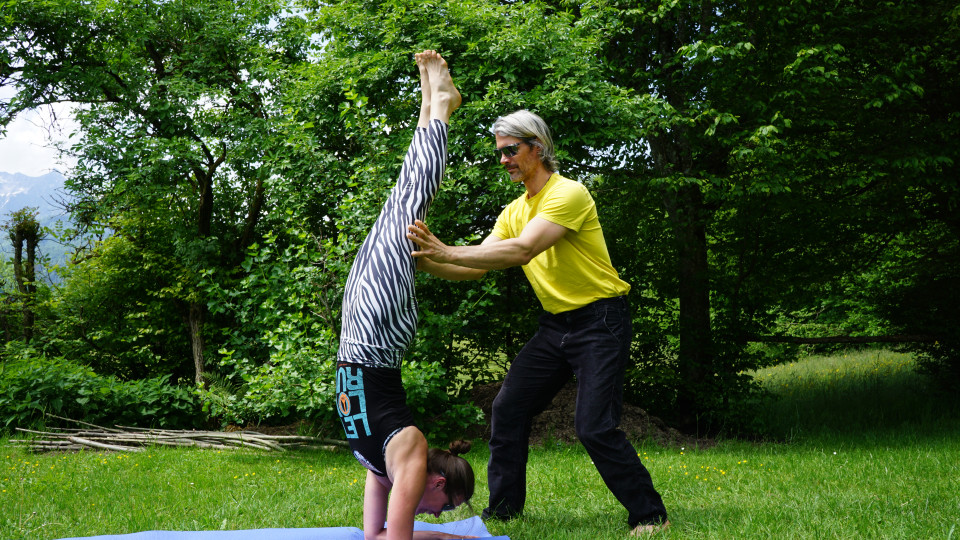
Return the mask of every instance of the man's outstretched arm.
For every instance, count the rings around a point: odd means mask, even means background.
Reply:
[[[417,244],[419,249],[411,254],[421,261],[430,260],[429,264],[420,265],[418,260],[418,267],[440,277],[448,277],[444,274],[463,277],[450,277],[446,279],[479,279],[487,270],[502,269],[524,265],[560,240],[568,232],[566,228],[540,218],[533,218],[518,237],[504,240],[492,235],[487,237],[481,244],[470,246],[449,246],[440,241],[429,229],[425,223],[418,220],[415,224],[408,227],[408,238]],[[483,272],[467,272],[471,269]]]

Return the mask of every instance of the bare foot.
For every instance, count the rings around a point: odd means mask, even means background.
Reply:
[[[418,122],[418,127],[427,127],[430,120],[431,104],[432,100],[429,73],[426,67],[426,61],[425,54],[433,51],[423,51],[425,52],[414,54],[420,75],[420,84],[422,97],[421,104],[420,114]]]
[[[435,51],[427,50],[420,54],[420,58],[426,71],[429,82],[431,99],[430,119],[439,119],[448,124],[450,115],[459,107],[462,101],[461,95],[453,83],[446,60]]]
[[[664,531],[670,527],[670,521],[666,521],[660,524],[643,524],[639,525],[632,530],[629,535],[634,537],[652,535]]]

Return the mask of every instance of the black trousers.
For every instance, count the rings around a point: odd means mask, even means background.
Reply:
[[[522,513],[526,496],[526,469],[531,422],[534,416],[542,412],[572,375],[576,376],[578,388],[575,423],[577,436],[588,452],[607,487],[627,510],[629,526],[664,522],[667,518],[666,510],[649,474],[619,426],[622,411],[624,375],[632,338],[631,315],[626,299],[620,297],[600,300],[576,310],[559,314],[543,313],[539,329],[514,360],[493,405],[488,476],[490,499],[485,516],[508,518]]]

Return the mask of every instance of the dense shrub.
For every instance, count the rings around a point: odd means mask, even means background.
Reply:
[[[273,346],[268,363],[260,364],[226,349],[222,351],[221,366],[231,366],[237,374],[231,378],[210,376],[201,391],[204,411],[212,419],[224,425],[273,424],[305,418],[326,425],[336,420],[334,409],[334,369],[335,343],[315,344],[313,339],[283,324],[273,337],[283,334],[289,336],[274,340],[269,336],[264,338]],[[296,341],[287,338],[293,335],[303,337],[298,348]]]
[[[113,377],[99,375],[89,368],[62,359],[30,354],[29,350],[8,356],[0,366],[0,421],[5,430],[20,427],[34,427],[46,423],[57,422],[44,415],[49,414],[95,424],[110,426],[116,425],[175,428],[192,428],[202,424],[201,409],[192,389],[172,384],[167,375],[149,379],[123,382]]]
[[[251,245],[241,265],[244,271],[239,280],[232,274],[207,273],[204,286],[210,299],[207,306],[220,325],[218,365],[209,365],[201,395],[205,412],[213,419],[223,424],[248,424],[275,423],[305,419],[327,423],[336,419],[334,411],[334,361],[338,344],[335,331],[342,291],[340,283],[350,267],[338,244],[298,229],[289,229],[283,234],[267,234],[259,244]]]
[[[464,398],[453,398],[448,391],[450,382],[447,371],[438,362],[405,362],[402,374],[408,404],[418,425],[432,444],[445,448],[449,442],[464,435],[469,428],[484,422],[483,415],[479,407],[471,403],[466,402]]]

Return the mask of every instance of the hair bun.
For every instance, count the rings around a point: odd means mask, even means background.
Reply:
[[[449,446],[449,451],[452,455],[457,456],[469,452],[472,446],[471,442],[466,440],[461,440],[452,441]]]

